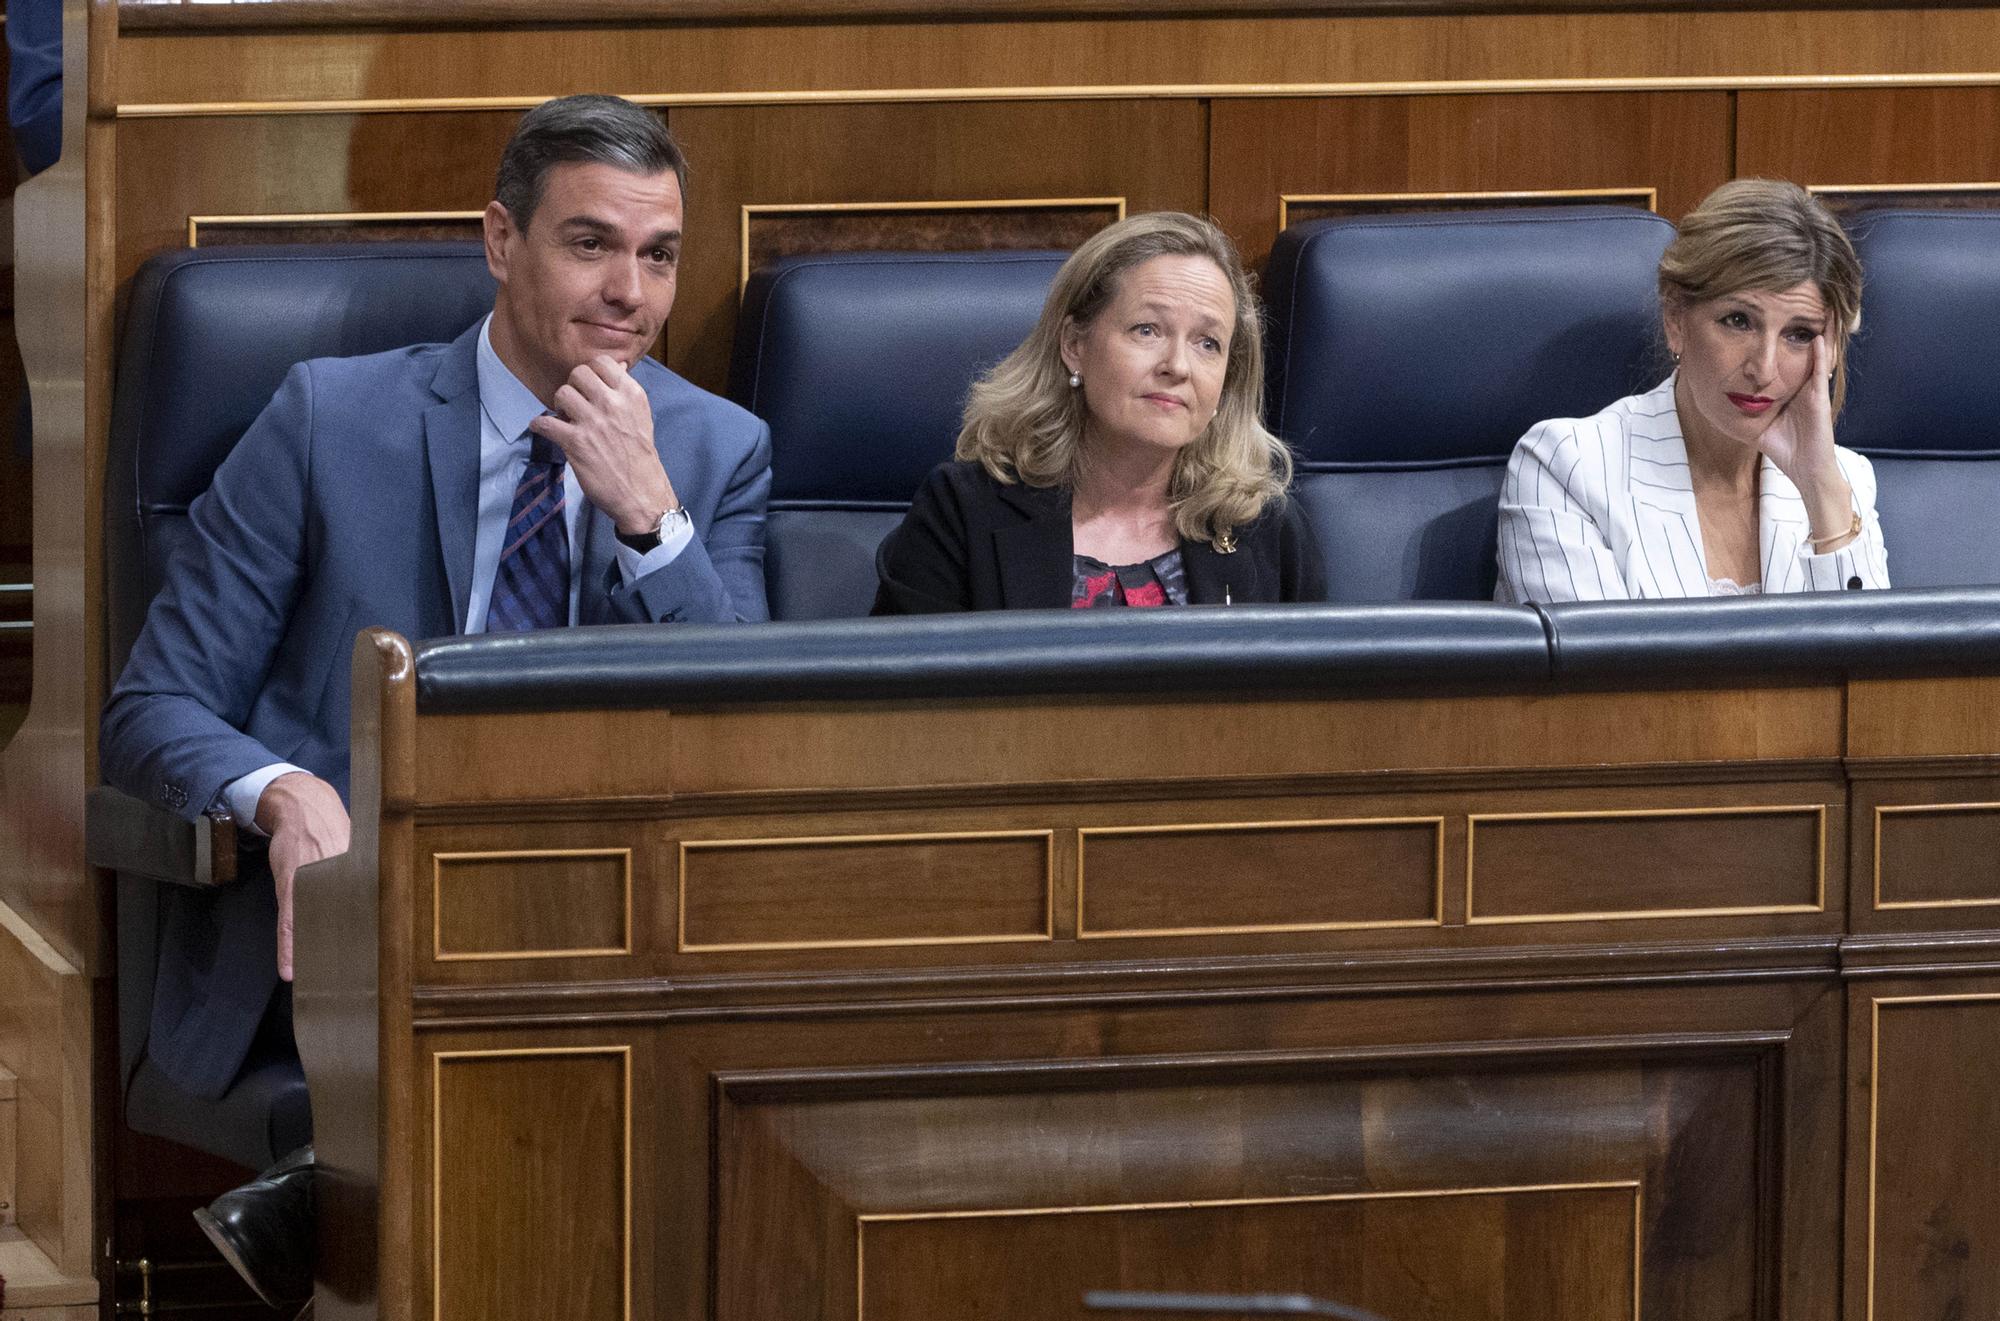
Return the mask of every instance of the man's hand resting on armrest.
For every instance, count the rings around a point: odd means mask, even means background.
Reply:
[[[278,910],[277,953],[279,976],[287,982],[293,979],[293,889],[298,868],[347,851],[350,839],[350,815],[330,783],[304,772],[283,774],[267,784],[258,801],[255,824],[270,837],[269,860],[275,884]]]

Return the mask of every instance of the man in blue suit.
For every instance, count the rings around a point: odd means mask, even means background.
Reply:
[[[746,412],[689,384],[646,356],[672,309],[682,236],[684,157],[656,115],[615,97],[581,96],[550,102],[527,114],[506,149],[483,225],[487,257],[499,287],[493,312],[449,344],[298,364],[189,511],[194,535],[175,557],[101,721],[100,762],[106,781],[182,816],[232,818],[244,832],[268,837],[268,869],[211,895],[172,895],[147,1051],[155,1066],[188,1092],[213,1099],[229,1089],[257,1033],[286,1012],[291,964],[291,891],[299,867],[346,850],[350,650],[357,630],[377,624],[417,637],[590,623],[764,620],[763,523],[770,480],[768,428]],[[259,1238],[254,1211],[244,1223],[203,1223],[268,1301],[309,1291],[310,1275]]]

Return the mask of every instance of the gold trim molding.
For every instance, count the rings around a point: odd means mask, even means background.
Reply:
[[[187,247],[199,247],[200,226],[238,225],[246,228],[355,223],[469,221],[482,219],[483,211],[457,211],[321,212],[290,214],[189,215],[187,223]]]
[[[1826,899],[1827,804],[1745,805],[1511,813],[1468,814],[1467,823],[1465,889],[1466,921],[1468,925],[1547,924],[1724,916],[1756,916],[1824,912]],[[1682,909],[1650,909],[1478,916],[1475,909],[1476,835],[1480,823],[1592,819],[1693,818],[1723,816],[1791,814],[1816,816],[1815,900],[1812,904],[1731,906]]]
[[[1960,73],[1724,75],[1510,79],[1406,80],[1373,82],[1097,84],[977,87],[624,93],[625,99],[655,108],[838,104],[1188,98],[1228,99],[1579,92],[1815,90],[2000,86],[2000,71]],[[352,98],[121,103],[114,108],[117,119],[227,116],[525,111],[551,98],[540,94],[479,97]]]
[[[1079,210],[1095,207],[1115,208],[1117,221],[1125,219],[1127,212],[1127,199],[1120,197],[953,199],[926,201],[903,200],[870,202],[793,203],[743,203],[739,223],[739,297],[750,277],[750,236],[753,217],[814,215],[818,214],[915,213],[985,210],[1010,211],[1057,210]]]
[[[1991,906],[2000,905],[2000,893],[1988,898],[1970,898],[1931,900],[1884,901],[1882,897],[1882,842],[1884,818],[1891,815],[1944,814],[2000,811],[2000,802],[1934,804],[1879,805],[1874,808],[1872,851],[1872,902],[1874,910],[1928,910]]]
[[[599,848],[545,849],[433,853],[433,962],[441,963],[464,962],[485,962],[538,959],[628,956],[632,953],[633,915],[633,850],[629,847],[607,847]],[[591,947],[537,950],[487,951],[472,953],[444,953],[442,945],[442,894],[445,862],[495,862],[562,858],[617,858],[622,860],[623,912],[624,943],[619,947]]]
[[[1041,942],[1054,940],[1055,878],[1055,849],[1053,828],[997,831],[934,832],[752,838],[679,841],[677,875],[676,952],[681,953],[737,953],[782,951],[881,948],[923,948],[968,945]],[[687,931],[688,857],[693,852],[891,843],[992,841],[1040,839],[1044,846],[1044,912],[1042,932],[1034,934],[864,938],[805,941],[778,941],[689,944]]]
[[[855,1218],[857,1321],[865,1321],[866,1258],[865,1235],[869,1224],[920,1221],[1016,1218],[1117,1213],[1140,1211],[1220,1209],[1242,1207],[1485,1196],[1629,1190],[1633,1199],[1633,1276],[1632,1321],[1641,1321],[1643,1290],[1644,1187],[1641,1180],[1606,1181],[1347,1192],[1277,1196],[1033,1207],[958,1209],[931,1211],[858,1213]]]
[[[1404,816],[1398,817],[1083,827],[1077,833],[1076,935],[1079,940],[1126,939],[1130,938],[1282,933],[1409,928],[1436,928],[1444,926],[1445,839],[1444,816]],[[1087,843],[1091,836],[1120,836],[1328,829],[1361,829],[1406,825],[1431,825],[1435,833],[1435,882],[1432,918],[1238,925],[1147,929],[1118,928],[1091,931],[1084,923]]]
[[[442,1205],[442,1078],[444,1062],[594,1055],[617,1057],[621,1066],[622,1098],[622,1310],[625,1321],[632,1321],[633,1077],[631,1045],[599,1045],[591,1046],[497,1048],[443,1051],[432,1053],[431,1241],[431,1288],[433,1321],[444,1321],[441,1283],[444,1215]]]
[[[1612,204],[1635,202],[1650,211],[1657,211],[1657,188],[1648,186],[1484,191],[1461,191],[1280,194],[1278,216],[1280,233],[1290,225],[1289,213],[1293,204],[1326,203],[1409,203],[1467,202],[1497,206],[1509,203],[1561,198],[1597,198]]]
[[[1806,191],[1812,195],[1840,197],[1852,196],[1887,195],[1902,193],[1965,193],[1984,194],[2000,192],[2000,181],[1978,181],[1974,182],[1929,182],[1853,184],[1807,184]]]

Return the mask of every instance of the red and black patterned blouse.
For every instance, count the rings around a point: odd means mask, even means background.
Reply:
[[[1080,553],[1073,556],[1072,608],[1151,607],[1187,604],[1188,596],[1181,551],[1177,548],[1151,560],[1134,565],[1112,566]]]

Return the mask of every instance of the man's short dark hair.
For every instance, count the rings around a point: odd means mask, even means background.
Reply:
[[[650,177],[672,169],[685,197],[687,168],[684,154],[656,113],[619,97],[585,93],[547,101],[524,115],[503,152],[495,184],[495,198],[505,207],[516,227],[525,231],[542,198],[550,169],[566,163],[601,163]]]

